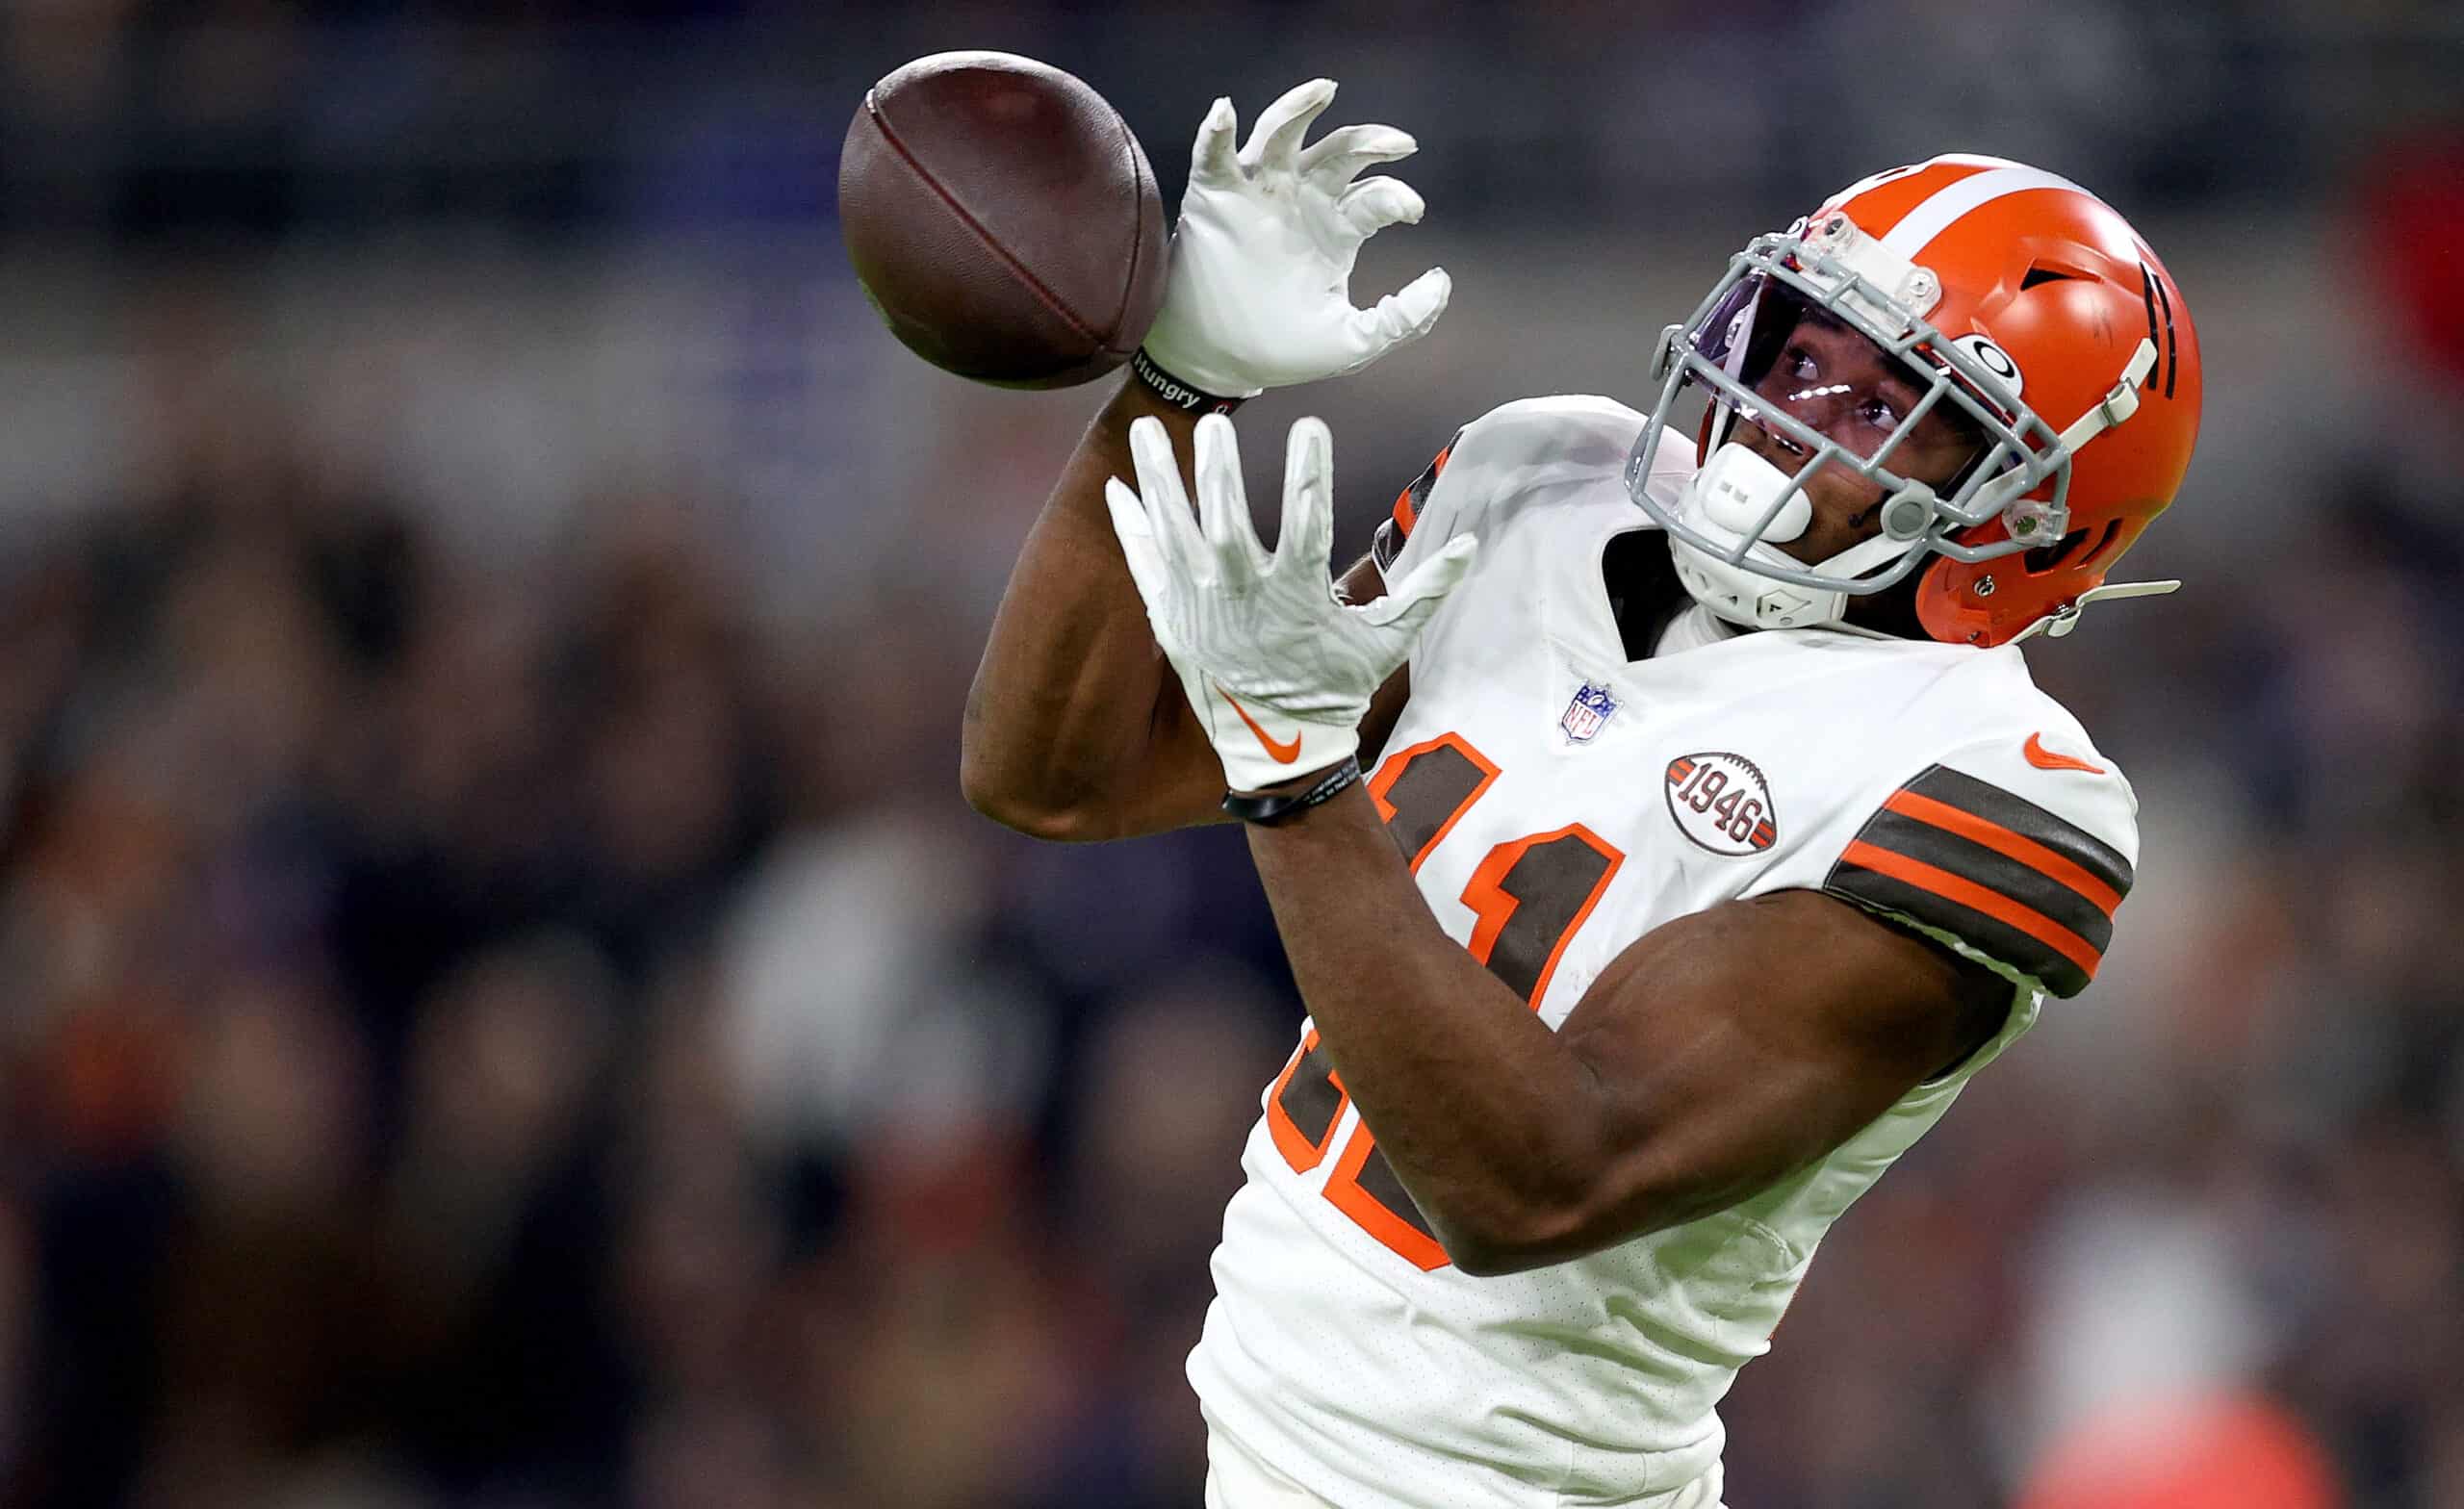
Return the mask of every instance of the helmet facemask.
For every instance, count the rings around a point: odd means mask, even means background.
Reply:
[[[2023,402],[2018,370],[2000,349],[1978,336],[1957,341],[1925,319],[1941,299],[1939,283],[1835,213],[1749,243],[1687,321],[1664,331],[1652,373],[1662,388],[1627,466],[1630,494],[1669,535],[1679,574],[1695,597],[1722,617],[1755,627],[1797,627],[1838,623],[1851,599],[1878,593],[1910,577],[1933,553],[1973,563],[2056,543],[2066,529],[2069,447]],[[1917,399],[1868,456],[1858,454],[1755,391],[1802,316],[1815,310],[1873,344],[1917,389]],[[1807,485],[1824,467],[1842,466],[1879,488],[1881,532],[1810,566],[1779,549],[1801,536],[1812,517]],[[1915,426],[1944,408],[1982,438],[1981,453],[1955,477],[1938,486],[1908,476],[1890,464]],[[1687,387],[1701,387],[1708,403],[1700,432],[1700,467],[1681,489],[1652,487],[1653,463]],[[1801,458],[1792,473],[1726,438],[1747,418]],[[1999,517],[2004,538],[1970,544],[1958,537]]]

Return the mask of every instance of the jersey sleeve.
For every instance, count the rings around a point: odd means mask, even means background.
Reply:
[[[2076,758],[2048,771],[2021,758],[2018,740],[2010,749],[1971,750],[1931,765],[1891,791],[1838,854],[1820,887],[1826,892],[1945,937],[2062,997],[2075,996],[2093,979],[2112,937],[2116,912],[2133,885],[2137,846],[2135,800],[2118,772]]]
[[[1384,579],[1395,582],[1460,533],[1486,535],[1502,527],[1527,500],[1559,483],[1619,473],[1643,423],[1641,416],[1608,397],[1561,395],[1506,402],[1459,429],[1425,470],[1398,495],[1389,516],[1377,527],[1372,554]]]
[[[1396,574],[1395,567],[1425,509],[1456,444],[1460,441],[1464,431],[1459,428],[1424,470],[1397,496],[1390,517],[1380,522],[1373,536],[1373,556],[1382,575],[1392,579]]]

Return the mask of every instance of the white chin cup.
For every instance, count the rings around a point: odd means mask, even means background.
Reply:
[[[1811,522],[1811,505],[1804,492],[1792,489],[1790,476],[1740,443],[1731,442],[1720,445],[1709,463],[1697,472],[1687,504],[1699,498],[1703,519],[1732,541],[1750,534],[1786,490],[1786,499],[1758,539],[1780,545],[1799,539]],[[1694,522],[1689,506],[1688,523]]]
[[[1726,621],[1759,628],[1798,628],[1838,623],[1852,595],[1784,581],[1753,567],[1756,562],[1784,571],[1810,571],[1850,579],[1902,555],[1918,544],[1877,535],[1810,568],[1775,547],[1800,538],[1811,523],[1810,499],[1793,486],[1793,478],[1743,445],[1725,443],[1685,485],[1675,514],[1687,530],[1732,552],[1786,491],[1786,502],[1736,565],[1671,534],[1671,555],[1681,581],[1696,600]]]

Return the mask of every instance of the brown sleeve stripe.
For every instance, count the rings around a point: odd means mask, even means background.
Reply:
[[[1938,764],[1907,784],[1905,791],[1962,810],[2061,856],[2107,886],[2117,899],[2128,892],[2134,880],[2131,866],[2121,855],[2074,825],[2044,808],[1994,784]]]
[[[2056,814],[1986,781],[1936,765],[1893,794],[1862,828],[1825,881],[1825,891],[1908,916],[1959,936],[1975,947],[2043,981],[2058,995],[2073,995],[2092,978],[2112,936],[2113,915],[2133,881],[2130,867],[2120,855]]]
[[[2056,926],[2100,954],[2111,940],[2113,912],[2105,906],[2006,851],[2027,844],[1996,829],[1981,835],[1937,826],[1899,810],[1896,797],[1857,834],[1858,844],[1917,861],[1989,890],[2008,903]]]
[[[1980,886],[1929,865],[1859,843],[1852,843],[1825,883],[1824,891],[1909,917],[1941,930],[2040,981],[2058,996],[2073,996],[2087,985],[2102,957],[2086,940]]]
[[[1998,854],[2089,901],[2108,920],[2120,903],[2122,895],[2110,884],[2061,855],[1999,825],[1904,788],[1886,803],[1886,809],[1959,837]]]
[[[1371,554],[1381,576],[1391,571],[1405,543],[1404,536],[1391,518],[1379,522],[1373,534]]]
[[[1399,495],[1394,505],[1393,518],[1400,534],[1407,538],[1417,520],[1418,515],[1450,457],[1452,445],[1461,438],[1461,430],[1437,454],[1427,469]]]

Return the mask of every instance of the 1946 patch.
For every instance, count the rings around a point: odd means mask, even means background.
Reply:
[[[1777,842],[1777,816],[1766,779],[1754,763],[1733,753],[1707,752],[1679,756],[1667,766],[1665,792],[1669,809],[1680,831],[1696,845],[1720,856],[1743,857],[1768,851]]]

